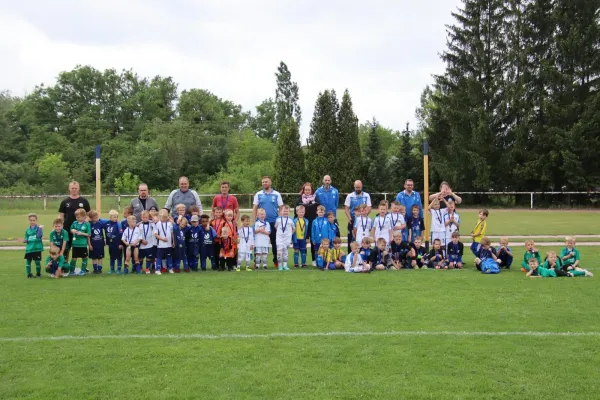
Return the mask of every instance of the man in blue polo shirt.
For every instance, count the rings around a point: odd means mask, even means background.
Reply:
[[[412,209],[413,205],[419,205],[419,216],[423,219],[423,211],[421,198],[419,192],[413,191],[414,185],[413,179],[406,179],[404,186],[405,190],[398,193],[396,200],[400,202],[406,209],[406,215],[412,215]]]
[[[252,221],[256,221],[256,217],[258,208],[264,209],[266,214],[266,220],[270,225],[271,230],[270,235],[270,239],[272,247],[273,257],[273,261],[276,268],[278,267],[277,256],[276,237],[275,222],[279,214],[280,208],[283,204],[282,198],[279,192],[275,191],[271,186],[271,178],[265,175],[262,179],[262,185],[263,189],[255,194],[253,203],[252,216]]]
[[[355,220],[355,210],[359,205],[363,204],[367,204],[367,213],[371,213],[371,199],[369,194],[362,191],[363,187],[362,181],[358,180],[354,182],[354,187],[355,191],[347,195],[344,205],[345,205],[345,212],[348,219],[348,255],[351,252],[350,245],[354,239],[352,232]]]
[[[331,185],[332,181],[330,175],[325,175],[322,182],[324,184],[316,190],[315,195],[319,203],[325,207],[325,215],[329,212],[333,212],[337,219],[337,209],[339,205],[339,194],[338,190]]]

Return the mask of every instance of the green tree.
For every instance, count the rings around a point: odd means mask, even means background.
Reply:
[[[339,143],[339,137],[337,119],[339,108],[336,95],[334,90],[327,90],[319,95],[317,99],[309,133],[308,144],[308,152],[306,162],[308,179],[312,182],[320,182],[323,175],[327,174],[332,176],[334,183],[340,175],[337,163],[337,147]]]
[[[263,101],[260,105],[256,106],[256,116],[251,119],[250,125],[258,137],[270,140],[274,140],[277,135],[277,104],[270,98]]]
[[[339,134],[336,184],[341,192],[350,192],[353,188],[353,182],[360,176],[361,170],[361,165],[355,161],[361,157],[361,149],[359,141],[358,119],[353,110],[352,100],[348,90],[346,89],[343,96],[341,106],[338,115],[338,124]]]
[[[365,186],[365,190],[372,192],[382,192],[386,190],[386,186],[389,181],[389,173],[386,167],[386,159],[381,144],[381,140],[378,133],[378,122],[373,118],[371,131],[366,145],[364,150],[363,167],[363,181]]]
[[[68,182],[70,176],[67,162],[63,161],[61,154],[53,153],[49,153],[39,160],[36,165],[38,174],[42,181],[42,185],[46,194],[61,194],[64,190],[65,182]]]
[[[417,177],[416,173],[417,169],[416,166],[419,161],[413,150],[413,146],[410,128],[407,122],[406,130],[402,134],[398,144],[395,147],[395,153],[389,160],[387,169],[390,173],[390,180],[385,190],[394,190],[402,188],[406,179],[420,180],[420,177]]]
[[[292,193],[296,192],[301,185],[306,181],[304,159],[299,133],[298,126],[294,120],[290,118],[287,123],[282,126],[277,139],[273,182],[275,187],[281,192]]]
[[[224,136],[229,134],[233,131],[239,131],[246,123],[248,119],[248,115],[242,112],[242,107],[230,101],[221,99],[207,90],[199,89],[191,89],[182,91],[177,108],[179,118],[185,121],[191,122],[201,126],[202,131],[209,135],[219,135]]]
[[[298,103],[299,101],[299,91],[297,83],[291,81],[291,73],[285,63],[281,61],[275,74],[277,84],[275,101],[277,114],[276,117],[278,133],[291,117],[296,121],[298,126],[300,126],[302,118],[301,109]]]
[[[139,185],[142,182],[138,176],[133,174],[129,172],[125,172],[118,178],[114,179],[114,187],[115,193],[120,194],[131,194],[136,193]]]

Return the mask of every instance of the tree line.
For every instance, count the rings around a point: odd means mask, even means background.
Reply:
[[[54,86],[38,85],[22,99],[0,91],[0,191],[5,194],[64,193],[65,182],[72,178],[81,182],[83,191],[90,191],[94,184],[94,146],[101,143],[103,188],[104,192],[131,193],[142,180],[155,191],[171,190],[178,176],[189,176],[192,186],[204,192],[217,192],[220,180],[229,180],[233,192],[255,192],[263,175],[273,176],[274,185],[280,192],[297,192],[304,181],[319,183],[323,174],[329,174],[340,191],[351,191],[354,179],[362,179],[368,192],[399,191],[407,177],[414,178],[418,190],[423,172],[422,140],[429,140],[432,189],[445,179],[461,190],[559,190],[563,187],[577,191],[600,185],[600,90],[600,9],[597,0],[465,0],[453,15],[455,22],[447,27],[447,48],[440,55],[447,68],[424,89],[416,114],[419,125],[414,129],[391,130],[372,119],[361,122],[354,111],[350,93],[346,90],[339,101],[335,89],[324,89],[317,97],[312,118],[306,122],[299,106],[300,89],[284,61],[275,70],[275,95],[249,111],[204,89],[179,90],[172,77],[140,77],[133,71],[99,70],[87,65],[60,73]],[[301,141],[299,130],[301,123],[310,123],[308,140]]]

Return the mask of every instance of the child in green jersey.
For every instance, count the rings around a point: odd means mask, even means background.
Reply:
[[[26,264],[26,270],[27,278],[34,278],[34,276],[31,272],[31,262],[34,261],[36,266],[36,277],[41,277],[41,260],[43,248],[43,226],[37,226],[38,219],[37,214],[33,213],[28,214],[29,227],[26,231],[23,239],[18,239],[19,242],[26,244],[25,256]]]
[[[58,248],[60,256],[64,256],[65,252],[68,251],[67,247],[69,239],[68,233],[64,228],[63,230],[63,225],[64,221],[59,218],[53,221],[53,226],[54,230],[50,234],[49,241],[50,239],[50,245]]]
[[[570,236],[565,238],[566,246],[560,253],[560,258],[562,265],[568,269],[574,269],[580,266],[580,255],[579,251],[575,247],[576,241],[575,237]]]
[[[50,248],[49,255],[45,260],[46,266],[46,270],[50,275],[51,278],[60,278],[63,274],[63,270],[67,269],[68,265],[62,255],[60,255],[60,249],[54,246],[52,244]],[[64,275],[67,276],[67,274]]]
[[[526,240],[525,243],[525,248],[526,250],[524,254],[523,260],[521,264],[521,272],[528,272],[530,269],[528,261],[532,258],[536,259],[539,265],[543,264],[542,263],[540,254],[535,246],[535,242],[532,240]]]
[[[83,276],[87,272],[88,254],[88,250],[91,246],[90,242],[91,230],[91,226],[86,220],[87,214],[84,208],[80,208],[75,213],[76,220],[71,226],[71,231],[73,235],[72,248],[72,255],[70,263],[70,275],[75,275],[75,271],[77,259],[82,258],[82,266],[79,275]]]

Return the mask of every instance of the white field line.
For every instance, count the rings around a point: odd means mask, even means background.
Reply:
[[[353,337],[376,336],[382,337],[415,336],[486,336],[557,337],[600,337],[600,332],[556,332],[534,331],[437,331],[390,331],[378,332],[374,331],[352,332],[342,331],[338,332],[303,332],[252,334],[236,334],[232,333],[216,334],[135,334],[113,335],[90,335],[74,336],[70,335],[60,336],[16,337],[0,337],[0,343],[13,342],[71,341],[123,340],[137,339],[180,340],[192,340],[196,339],[211,340],[254,339],[332,337]]]

